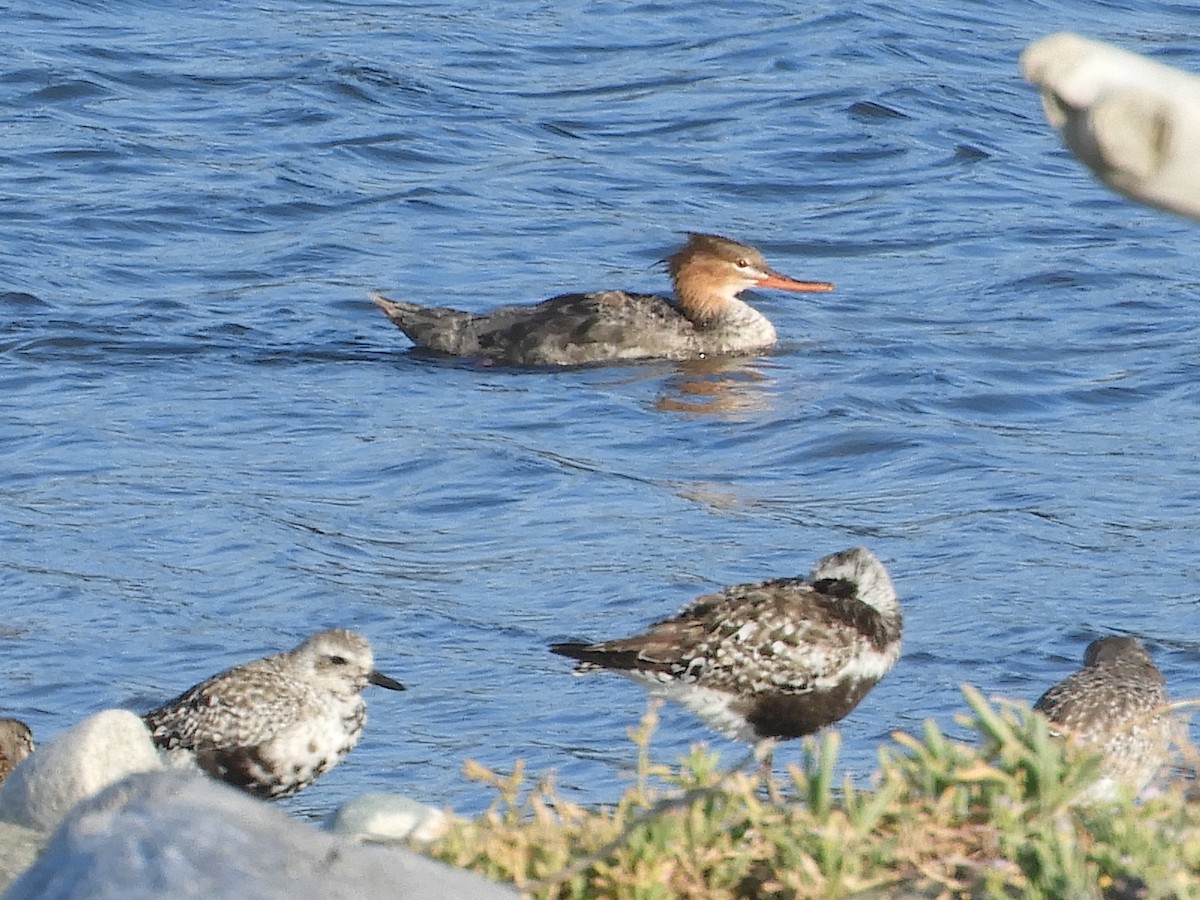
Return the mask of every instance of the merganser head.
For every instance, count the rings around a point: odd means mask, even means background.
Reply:
[[[702,321],[719,317],[743,290],[753,287],[768,287],[797,292],[826,292],[834,289],[832,283],[799,281],[772,269],[758,250],[722,236],[690,232],[684,246],[665,261],[681,308],[692,319]]]

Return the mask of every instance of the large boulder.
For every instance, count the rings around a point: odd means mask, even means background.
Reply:
[[[285,900],[314,897],[371,900],[418,898],[425,900],[509,900],[518,896],[514,890],[401,849],[360,844],[327,834],[312,825],[291,819],[280,810],[201,775],[170,771],[134,776],[73,809],[34,866],[12,885],[4,900],[133,900],[167,897],[246,898]]]
[[[32,865],[47,842],[47,835],[43,832],[8,823],[0,822],[0,892]]]
[[[77,802],[90,797],[131,774],[162,769],[163,763],[146,727],[138,716],[128,711],[113,709],[95,714],[67,730],[51,743],[40,747],[17,766],[0,787],[0,820],[36,830],[52,831]]]

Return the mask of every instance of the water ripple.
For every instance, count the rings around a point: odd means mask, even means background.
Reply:
[[[293,808],[324,809],[362,790],[401,790],[471,811],[484,802],[459,774],[464,757],[503,767],[522,755],[587,800],[610,801],[633,754],[623,735],[643,707],[637,688],[618,679],[572,680],[548,642],[628,632],[723,584],[804,572],[821,553],[867,541],[891,567],[906,604],[906,652],[898,668],[844,724],[848,766],[868,771],[879,739],[934,714],[951,728],[961,680],[1029,699],[1062,675],[1095,633],[1137,631],[1147,638],[1178,697],[1197,692],[1196,440],[1200,426],[1193,226],[1130,205],[1100,188],[1059,147],[1015,65],[1024,42],[1085,18],[1092,35],[1200,70],[1185,10],[1152,0],[1099,7],[1066,0],[1004,6],[791,5],[767,0],[725,8],[701,1],[488,6],[289,2],[215,6],[182,16],[143,2],[120,13],[84,3],[10,9],[11,64],[0,77],[4,127],[0,296],[0,488],[6,708],[48,736],[103,705],[147,707],[216,670],[335,623],[368,632],[384,669],[412,686],[399,704],[375,697],[367,735],[352,757]],[[817,301],[753,294],[783,337],[762,359],[555,372],[507,371],[415,354],[366,299],[368,289],[473,309],[595,287],[666,290],[660,261],[687,229],[727,233],[756,243],[781,270],[838,283]],[[669,710],[656,749],[668,756],[702,735],[685,713]]]

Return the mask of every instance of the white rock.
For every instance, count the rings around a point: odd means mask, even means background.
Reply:
[[[9,823],[0,823],[0,891],[3,890],[23,872],[31,866],[44,847],[48,837],[45,833]]]
[[[40,747],[20,764],[0,786],[0,820],[43,831],[53,830],[75,803],[94,795],[131,774],[162,769],[163,764],[143,721],[132,712],[113,709],[97,713],[64,732],[51,743]]]
[[[1200,220],[1200,81],[1198,77],[1123,50],[1069,33],[1057,33],[1029,45],[1020,58],[1023,76],[1041,89],[1045,114],[1072,152],[1114,190],[1147,204]]]
[[[163,897],[248,898],[259,900],[299,900],[318,897],[333,900],[391,900],[410,897],[425,900],[514,900],[517,891],[426,858],[405,849],[361,844],[328,834],[307,823],[291,819],[279,809],[204,776],[168,771],[134,776],[75,808],[52,838],[39,860],[12,885],[4,900],[138,900]]]
[[[410,840],[425,844],[440,837],[446,831],[447,821],[445,813],[441,810],[406,797],[378,793],[363,795],[345,803],[327,818],[326,827],[333,833],[367,841],[386,842]]]

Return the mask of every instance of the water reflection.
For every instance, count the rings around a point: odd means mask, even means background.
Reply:
[[[674,374],[665,381],[662,393],[655,403],[655,408],[660,411],[723,416],[733,416],[770,410],[772,403],[771,380],[745,358],[714,357],[680,362]]]

